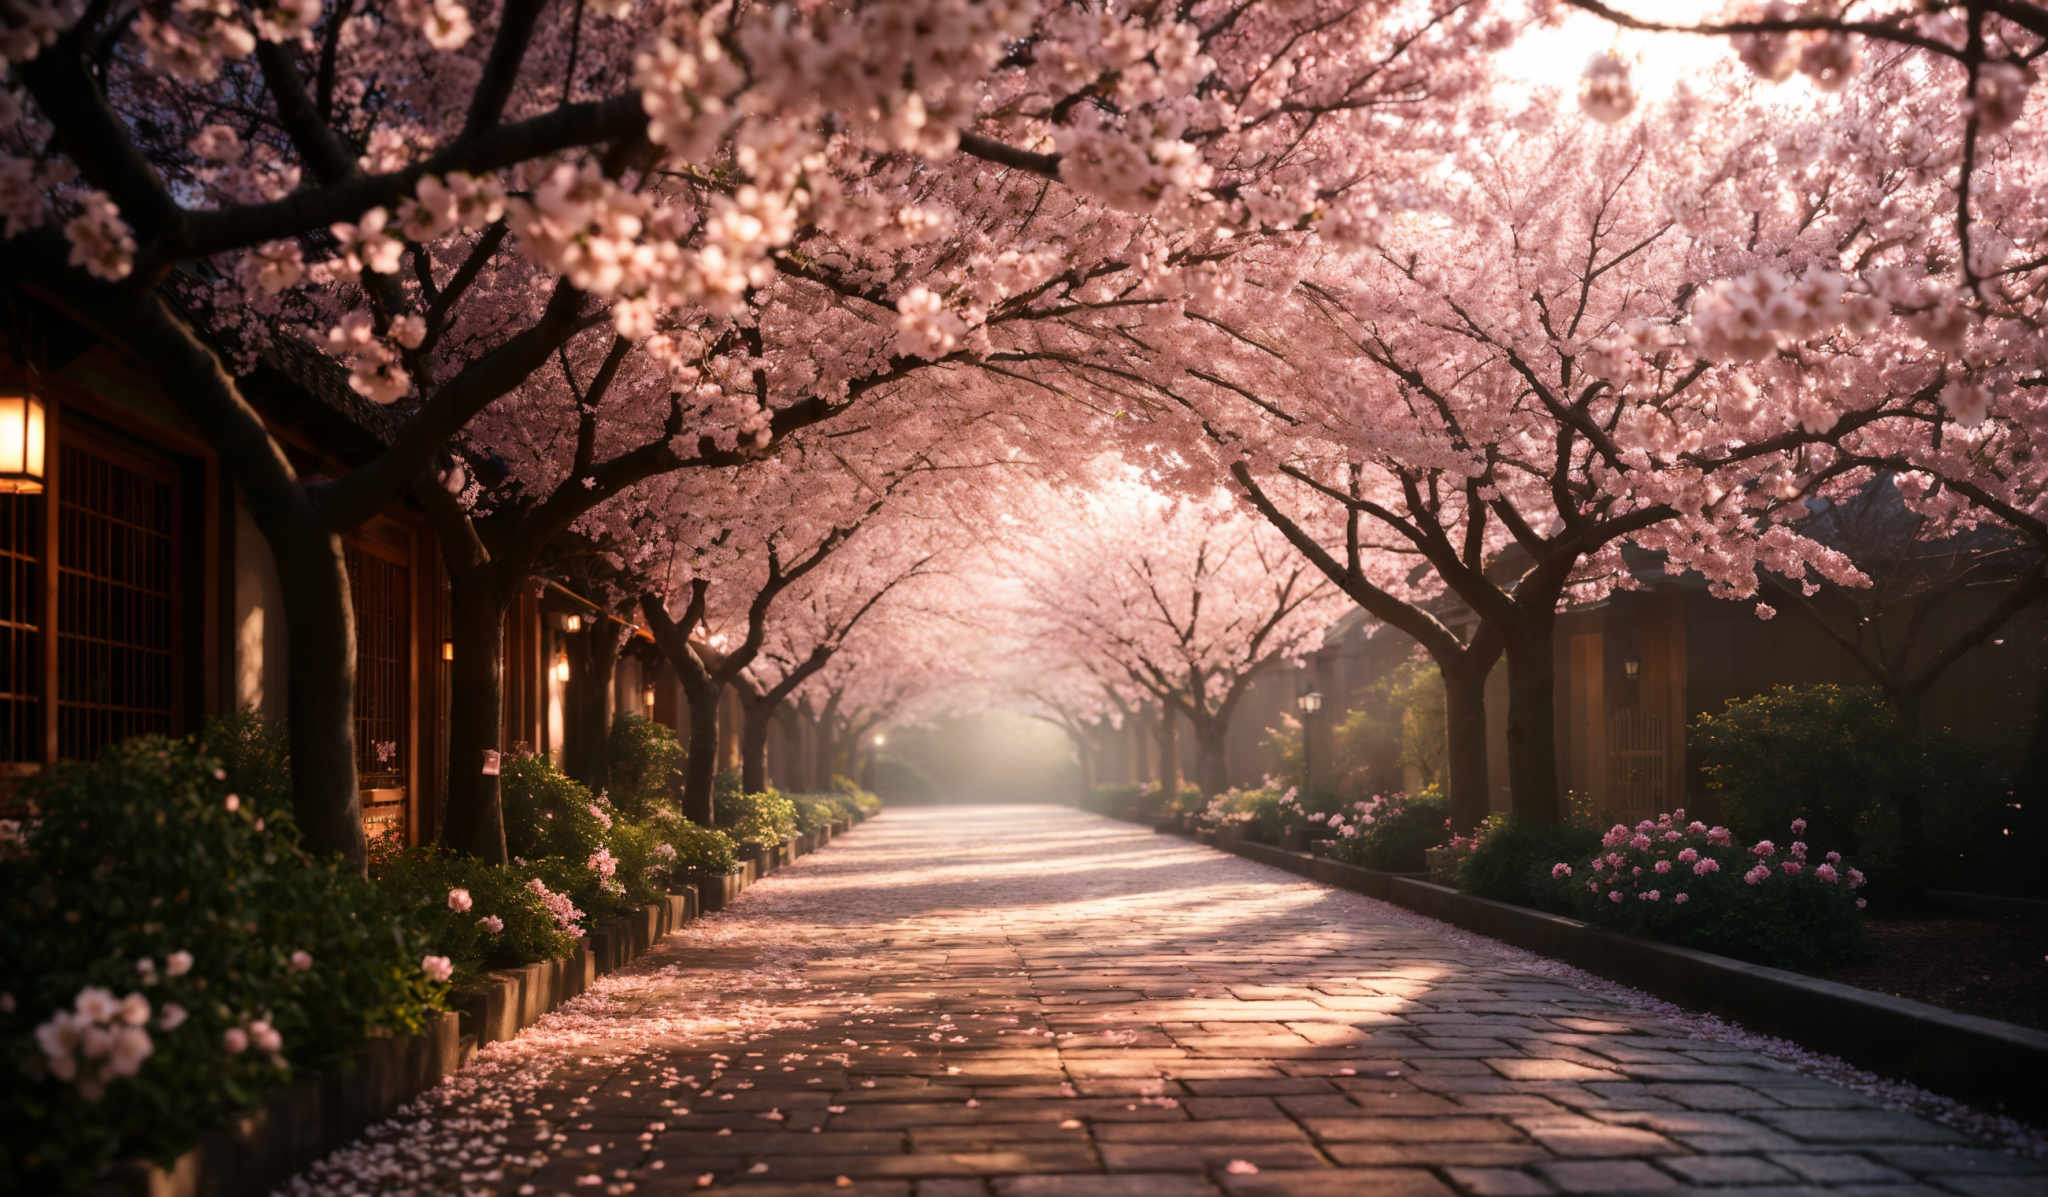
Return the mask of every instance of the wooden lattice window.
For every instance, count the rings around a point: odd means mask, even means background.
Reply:
[[[397,789],[405,787],[411,698],[411,575],[406,563],[353,543],[347,548],[347,565],[355,614],[357,639],[356,732],[360,785],[365,789]]]
[[[1609,801],[1615,815],[1641,819],[1667,809],[1668,739],[1664,719],[1631,707],[1615,712],[1609,723]]]
[[[111,744],[134,735],[183,731],[185,674],[180,651],[190,563],[184,558],[181,468],[170,459],[79,427],[64,427],[58,437],[53,472],[43,494],[0,494],[0,691],[0,766],[17,775],[56,759],[89,759]]]
[[[46,665],[42,632],[45,621],[44,543],[47,536],[44,495],[0,493],[0,649],[0,751],[0,763],[38,763],[44,758],[45,732],[43,703]]]
[[[59,449],[57,547],[57,754],[64,759],[90,758],[107,745],[135,735],[176,731],[180,714],[180,676],[176,650],[180,600],[178,477],[170,464],[102,447],[66,442]]]

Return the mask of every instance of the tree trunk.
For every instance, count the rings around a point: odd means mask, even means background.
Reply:
[[[1486,670],[1478,668],[1445,668],[1439,665],[1439,673],[1445,691],[1447,739],[1447,792],[1453,831],[1468,836],[1487,815],[1491,807],[1488,773],[1485,703]]]
[[[709,685],[685,686],[688,710],[687,751],[684,773],[683,814],[700,826],[712,827],[715,820],[714,786],[719,738],[717,690]]]
[[[1150,731],[1146,725],[1149,721],[1143,713],[1134,711],[1126,718],[1130,736],[1130,782],[1141,787],[1148,783],[1156,783],[1157,775],[1152,766],[1150,740]]]
[[[356,648],[352,605],[340,538],[302,531],[270,540],[282,592],[287,635],[288,698],[287,713],[294,815],[306,849],[317,855],[339,854],[353,871],[365,870],[366,853],[356,761],[354,691]]]
[[[1223,728],[1218,726],[1203,727],[1197,724],[1194,729],[1196,738],[1196,777],[1204,798],[1212,798],[1229,788],[1229,778],[1226,741]]]
[[[775,706],[743,694],[740,700],[741,716],[740,753],[742,790],[750,794],[766,791],[768,784],[766,761],[768,738],[774,723]]]
[[[1554,616],[1547,612],[1523,619],[1506,638],[1509,698],[1507,736],[1508,766],[1512,810],[1518,819],[1532,824],[1553,825],[1562,820],[1556,761],[1553,640]]]
[[[821,717],[816,725],[812,748],[813,772],[813,781],[819,792],[832,790],[835,773],[835,748],[833,732],[829,719]]]
[[[1924,689],[1907,685],[1896,690],[1893,697],[1901,757],[1911,766],[1899,780],[1903,782],[1894,797],[1899,814],[1899,829],[1902,843],[1909,846],[1925,844],[1925,804],[1918,778],[1925,716]],[[1918,861],[1925,858],[1923,853],[1909,853],[1909,858]],[[1925,882],[1916,877],[1911,883],[1916,889]]]
[[[1158,746],[1160,754],[1157,775],[1163,802],[1170,804],[1177,803],[1180,789],[1180,763],[1174,715],[1170,709],[1161,708],[1157,729]]]
[[[562,766],[565,773],[596,792],[608,786],[610,729],[614,710],[614,682],[621,644],[617,626],[603,617],[586,617],[588,623],[581,631],[566,638],[570,671],[564,690],[564,716]]]
[[[486,771],[488,760],[499,760],[503,728],[504,628],[509,596],[485,570],[450,571],[451,630],[454,654],[450,669],[450,699],[447,795],[442,844],[490,863],[505,863],[508,855],[498,774]]]
[[[1089,739],[1089,734],[1086,728],[1077,729],[1068,727],[1069,737],[1074,746],[1078,773],[1080,795],[1084,797],[1092,793],[1095,785],[1096,770],[1095,753]]]

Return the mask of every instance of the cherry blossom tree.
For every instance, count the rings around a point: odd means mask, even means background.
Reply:
[[[1023,547],[1018,569],[1022,610],[1043,633],[1041,650],[1057,650],[1100,673],[1119,670],[1131,685],[1189,723],[1195,737],[1198,782],[1207,795],[1230,786],[1225,748],[1229,726],[1252,681],[1277,665],[1314,649],[1342,602],[1335,590],[1268,525],[1238,510],[1227,495],[1167,502],[1139,483],[1117,480],[1089,497],[1061,524]]]
[[[732,679],[741,712],[740,744],[743,788],[753,793],[767,788],[767,741],[772,725],[798,691],[823,670],[880,608],[918,601],[919,583],[931,580],[943,567],[939,559],[948,551],[943,541],[935,541],[922,521],[882,521],[824,569],[811,574],[789,593],[772,613],[760,652]]]
[[[1066,4],[916,0],[862,7],[561,5],[516,0],[482,11],[440,0],[369,9],[306,0],[264,8],[152,2],[138,8],[26,0],[0,43],[9,76],[0,107],[0,206],[10,263],[55,301],[152,363],[173,400],[220,452],[278,559],[287,594],[295,793],[309,843],[360,857],[350,725],[353,652],[338,536],[417,486],[465,423],[559,357],[569,391],[595,386],[629,341],[691,396],[669,451],[688,461],[707,437],[725,454],[820,400],[808,391],[705,400],[703,348],[749,326],[749,294],[778,278],[808,282],[797,320],[831,325],[815,298],[881,306],[923,357],[990,345],[983,326],[1006,297],[1051,301],[1127,269],[1157,289],[1179,268],[1216,257],[1215,236],[1302,223],[1318,210],[1371,201],[1351,154],[1323,152],[1362,138],[1405,152],[1446,134],[1397,117],[1472,89],[1484,75],[1475,50],[1502,44],[1513,26],[1465,0],[1361,10],[1331,2],[1259,10],[1215,4],[1119,13]],[[302,394],[344,385],[405,416],[390,450],[341,478],[301,478],[242,392],[241,375],[284,357]],[[903,253],[956,227],[982,236],[984,212],[1042,232]],[[482,534],[459,564],[476,572],[497,555]],[[1053,224],[1044,199],[1053,184],[1078,217]],[[530,485],[520,497],[537,512],[562,513]],[[744,353],[776,376],[780,361],[755,344]],[[489,850],[489,818],[460,834]],[[490,739],[463,719],[466,750]]]
[[[1482,751],[1482,678],[1495,650],[1509,663],[1508,780],[1517,813],[1536,821],[1557,819],[1552,630],[1559,605],[1632,583],[1619,555],[1624,542],[1655,550],[1731,597],[1755,594],[1758,567],[1795,580],[1858,581],[1849,559],[1772,518],[1798,499],[1840,479],[1841,446],[1879,435],[1917,437],[1938,414],[1942,385],[1926,373],[1871,385],[1850,370],[1812,371],[1795,358],[1718,361],[1710,346],[1724,289],[1701,281],[1742,276],[1764,262],[1802,261],[1881,234],[1830,208],[1830,188],[1864,164],[1793,154],[1804,170],[1780,168],[1794,140],[1826,131],[1810,125],[1762,136],[1741,119],[1709,119],[1683,100],[1607,129],[1536,103],[1518,122],[1526,132],[1500,146],[1480,147],[1407,215],[1370,232],[1361,251],[1307,263],[1282,259],[1246,302],[1206,309],[1204,339],[1174,346],[1184,377],[1162,392],[1184,427],[1154,433],[1200,486],[1221,472],[1316,565],[1372,614],[1416,636],[1443,670],[1451,710],[1454,819],[1467,826],[1486,808],[1471,772]],[[1809,308],[1855,303],[1813,281]],[[1421,589],[1401,562],[1434,576]],[[1456,599],[1448,610],[1430,594],[1437,587]]]
[[[1823,93],[1853,86],[1867,66],[1866,44],[1891,51],[1882,58],[1894,64],[1903,59],[1919,87],[1941,90],[1949,101],[1941,118],[1920,121],[1901,146],[1918,155],[1929,141],[1949,143],[1955,152],[1946,156],[1954,179],[1952,228],[1959,250],[1954,262],[1960,284],[1982,300],[1986,284],[2011,271],[2039,272],[2045,264],[2039,260],[2016,266],[2003,262],[1987,267],[1974,246],[1980,174],[1993,150],[1990,139],[2029,135],[2018,130],[2048,42],[2048,5],[2022,0],[1938,0],[1847,6],[1784,0],[1735,0],[1717,18],[1673,21],[1648,6],[1599,0],[1563,0],[1564,4],[1633,30],[1727,38],[1744,65],[1762,79],[1778,83],[1798,75]],[[1626,67],[1605,55],[1588,70],[1588,104],[1608,113],[1623,112],[1634,104]]]

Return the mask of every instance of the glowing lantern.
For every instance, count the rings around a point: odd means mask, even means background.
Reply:
[[[0,391],[0,493],[34,494],[43,492],[46,473],[47,428],[44,405],[40,397],[24,389],[10,389]]]

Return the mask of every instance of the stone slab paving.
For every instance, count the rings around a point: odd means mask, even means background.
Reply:
[[[507,1045],[494,1045],[417,1108],[294,1182],[295,1191],[679,1194],[732,1189],[758,1197],[856,1193],[913,1197],[1213,1197],[1690,1192],[2002,1195],[2048,1193],[2041,1164],[1979,1145],[1944,1127],[1534,967],[1529,959],[1379,903],[1171,837],[1067,809],[1011,806],[891,811],[765,882]]]

